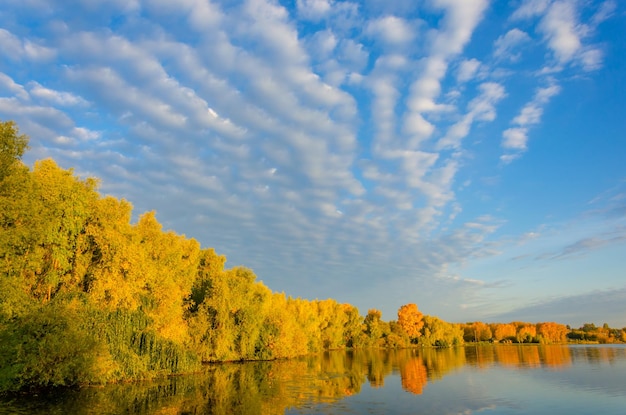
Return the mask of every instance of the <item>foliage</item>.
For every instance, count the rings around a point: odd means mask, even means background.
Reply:
[[[442,320],[434,316],[429,316],[427,315],[423,317],[424,325],[422,331],[422,335],[419,340],[420,344],[427,346],[444,347],[459,346],[464,343],[463,336],[463,330],[459,324],[449,323]]]
[[[618,329],[609,327],[609,325],[605,323],[600,327],[596,327],[595,323],[586,323],[577,329],[571,329],[567,334],[567,338],[572,341],[579,342],[585,342],[605,344],[616,343],[622,343],[626,342],[626,328]]]
[[[417,340],[421,334],[421,330],[424,326],[423,315],[418,309],[416,304],[411,303],[411,304],[402,305],[398,311],[398,323],[406,333],[410,337],[412,341],[417,342]]]
[[[19,166],[19,162],[24,152],[28,147],[28,137],[24,135],[20,135],[17,127],[14,122],[10,121],[6,122],[0,122],[0,181],[10,174],[12,169]]]

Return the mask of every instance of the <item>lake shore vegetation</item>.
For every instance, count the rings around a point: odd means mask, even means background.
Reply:
[[[195,372],[208,362],[284,359],[334,349],[430,347],[460,346],[468,342],[536,343],[587,342],[626,342],[626,330],[588,324],[576,330],[554,322],[530,323],[451,323],[421,313],[414,303],[399,307],[397,321],[383,321],[381,311],[371,308],[364,317],[356,307],[330,299],[316,300],[293,298],[267,288],[248,267],[225,268],[226,258],[211,248],[202,248],[196,240],[164,229],[153,212],[144,213],[132,224],[132,206],[128,201],[98,194],[96,178],[83,179],[49,159],[37,161],[31,169],[21,161],[29,139],[19,133],[17,126],[11,121],[0,124],[0,392],[95,384],[144,379]]]

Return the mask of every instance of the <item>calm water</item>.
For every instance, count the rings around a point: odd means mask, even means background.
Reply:
[[[513,346],[473,347],[437,350],[422,350],[331,352],[318,356],[286,361],[212,365],[202,374],[172,378],[163,381],[117,385],[56,393],[46,396],[35,396],[0,400],[0,414],[274,414],[475,414],[626,414],[626,346],[594,346]]]

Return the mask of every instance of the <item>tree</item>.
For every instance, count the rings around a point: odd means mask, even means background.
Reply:
[[[468,342],[473,342],[490,341],[493,335],[490,327],[486,323],[480,322],[475,322],[462,325],[463,335],[464,340]]]
[[[553,322],[545,322],[543,323],[539,323],[536,325],[537,329],[537,335],[541,337],[542,342],[549,343],[560,343],[566,341],[567,329],[565,325]]]
[[[420,338],[420,344],[428,346],[445,347],[455,346],[463,344],[463,330],[460,325],[446,322],[434,316],[428,316],[424,316],[424,326],[422,330],[423,334]]]
[[[16,162],[20,160],[24,152],[28,147],[29,138],[25,135],[19,135],[18,129],[13,121],[8,121],[4,122],[0,122],[0,182],[9,174],[10,170]]]
[[[509,341],[515,339],[516,335],[516,329],[515,325],[511,323],[509,324],[498,323],[494,325],[493,335],[496,341],[500,341],[505,340]]]
[[[380,346],[382,343],[382,339],[384,335],[388,333],[388,324],[382,321],[382,311],[375,309],[369,309],[367,314],[365,318],[364,317],[365,331],[366,334],[369,338],[370,344],[373,346]]]
[[[520,322],[512,323],[516,325],[517,331],[516,338],[519,343],[530,343],[534,341],[537,335],[537,330],[535,324]]]
[[[417,304],[410,303],[400,307],[398,311],[398,324],[401,326],[415,344],[421,334],[421,330],[424,325],[423,318],[423,314],[418,309]]]

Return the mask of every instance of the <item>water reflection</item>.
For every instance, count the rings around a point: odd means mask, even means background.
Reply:
[[[467,347],[466,352],[468,363],[481,368],[489,367],[494,365],[509,366],[516,368],[525,368],[542,367],[556,369],[567,367],[572,364],[571,348],[559,345],[542,346],[532,345],[499,345],[491,347]]]
[[[556,393],[567,394],[573,390],[605,395],[620,402],[604,401],[605,410],[611,411],[606,405],[626,405],[626,348],[618,346],[498,346],[491,347],[472,347],[448,349],[364,350],[330,352],[315,356],[284,361],[219,364],[208,366],[203,373],[151,382],[111,385],[105,387],[59,392],[38,396],[3,398],[0,402],[0,413],[37,414],[272,414],[299,413],[398,413],[460,412],[487,409],[494,413],[525,413],[538,402],[526,402],[524,396],[532,393],[536,400],[550,388]],[[571,399],[574,403],[580,397],[575,393]],[[418,403],[423,412],[411,408]],[[544,399],[548,403],[551,397],[548,393]]]

